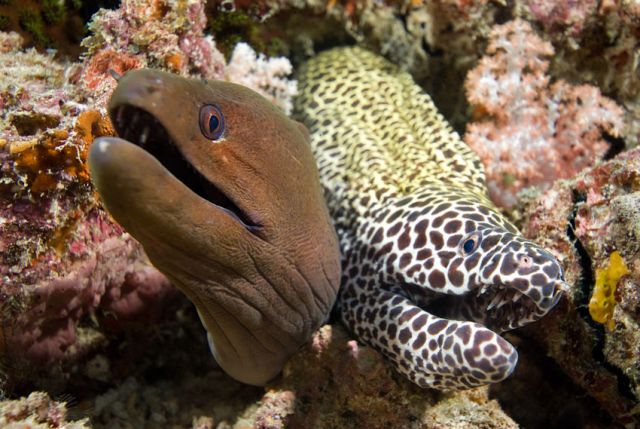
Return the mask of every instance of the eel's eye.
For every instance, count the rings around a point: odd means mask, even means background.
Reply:
[[[476,250],[480,243],[481,236],[477,233],[473,233],[465,238],[461,243],[461,249],[463,254],[469,254]]]
[[[220,109],[214,105],[205,105],[201,107],[199,117],[200,128],[202,133],[207,139],[214,140],[219,140],[224,132],[225,126],[224,117]]]

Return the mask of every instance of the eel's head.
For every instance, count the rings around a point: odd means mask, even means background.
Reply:
[[[514,229],[508,230],[496,225],[486,225],[478,225],[476,230],[465,235],[459,241],[457,251],[464,261],[459,268],[469,278],[466,287],[470,290],[464,296],[459,312],[463,319],[479,321],[488,328],[498,332],[502,332],[521,327],[542,318],[558,303],[567,287],[564,281],[562,268],[554,256],[536,244],[525,239]]]
[[[407,293],[426,306],[433,313],[451,319],[477,322],[496,332],[502,332],[524,326],[543,317],[557,304],[566,289],[561,266],[555,257],[535,243],[527,240],[505,219],[494,209],[478,203],[450,200],[437,205],[427,214],[415,218],[408,227],[414,237],[411,252],[419,262],[403,263],[402,256],[394,261],[395,267],[404,267],[394,274],[396,281],[400,278]]]
[[[290,355],[296,351],[324,321],[334,302],[339,284],[340,269],[337,239],[323,198],[306,128],[288,118],[267,100],[247,88],[226,82],[193,80],[154,70],[137,70],[121,78],[107,108],[119,138],[99,138],[91,146],[89,163],[93,181],[106,207],[115,219],[134,237],[141,242],[153,264],[173,281],[195,304],[207,330],[214,355],[221,366],[234,378],[250,384],[264,384],[278,373]]]

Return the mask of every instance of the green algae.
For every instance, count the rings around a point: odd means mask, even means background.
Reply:
[[[11,23],[11,21],[9,17],[5,15],[1,14],[0,15],[0,31],[8,31],[10,27]]]
[[[42,16],[45,22],[49,24],[54,24],[62,22],[66,15],[65,4],[56,0],[41,0],[42,8]]]
[[[260,32],[256,23],[246,12],[239,10],[228,12],[222,12],[214,15],[209,24],[209,31],[215,35],[218,48],[228,57],[238,42],[245,42],[261,51],[260,47],[264,48],[264,43],[260,39]]]
[[[48,46],[51,44],[51,40],[46,35],[44,31],[45,27],[44,21],[41,15],[37,10],[31,9],[26,9],[21,11],[19,17],[19,21],[21,28],[31,35],[35,45],[40,47],[44,46]]]

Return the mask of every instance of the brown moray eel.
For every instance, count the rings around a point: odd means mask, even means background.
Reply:
[[[210,346],[218,363],[231,376],[247,384],[263,385],[278,374],[287,360],[325,320],[335,300],[340,278],[339,250],[336,235],[326,208],[306,127],[290,119],[263,97],[244,87],[226,82],[193,80],[154,70],[131,71],[121,78],[108,106],[110,117],[120,138],[106,137],[97,139],[90,149],[89,162],[92,179],[108,211],[134,237],[141,242],[150,259],[195,305],[208,332]]]

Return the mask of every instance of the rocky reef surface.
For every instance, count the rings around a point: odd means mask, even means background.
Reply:
[[[538,326],[525,329],[522,334],[534,338],[572,380],[592,396],[612,415],[622,422],[633,424],[640,394],[640,346],[638,342],[640,331],[640,266],[639,226],[640,222],[640,150],[633,149],[591,169],[584,171],[569,181],[558,182],[548,191],[538,196],[529,195],[521,199],[522,231],[529,237],[541,242],[561,258],[570,287],[565,298],[551,316],[542,320]]]
[[[630,0],[559,2],[541,0],[485,1],[262,0],[255,2],[220,0],[128,0],[94,15],[81,47],[60,52],[82,52],[80,59],[25,47],[25,42],[41,48],[44,42],[0,31],[0,400],[0,427],[191,427],[195,428],[364,427],[440,427],[445,428],[560,427],[565,423],[578,427],[635,426],[640,420],[640,153],[638,149],[640,84],[637,70],[640,5]],[[520,352],[520,365],[512,378],[498,385],[455,394],[418,389],[392,372],[378,353],[353,341],[339,324],[325,325],[267,389],[243,386],[224,375],[211,358],[195,310],[147,260],[139,244],[110,219],[95,196],[86,168],[86,151],[95,137],[114,134],[103,107],[116,84],[109,70],[121,74],[139,67],[156,67],[184,75],[228,80],[250,86],[287,111],[295,93],[294,66],[323,48],[349,43],[361,43],[410,71],[484,161],[493,198],[506,209],[525,234],[551,250],[562,261],[569,286],[559,306],[542,321],[508,335]],[[562,411],[549,409],[550,402],[566,404]],[[21,24],[12,17],[2,29]],[[55,45],[56,32],[46,36]]]

